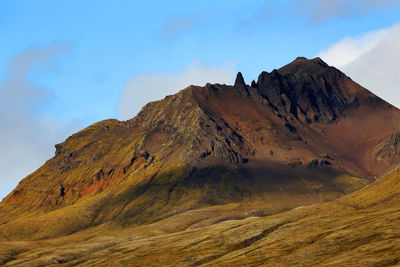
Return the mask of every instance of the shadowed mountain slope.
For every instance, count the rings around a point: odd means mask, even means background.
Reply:
[[[269,215],[300,206],[332,200],[362,187],[398,164],[400,159],[397,150],[396,132],[400,129],[400,112],[318,58],[310,60],[300,58],[278,70],[261,73],[257,81],[248,86],[239,72],[234,85],[207,84],[203,87],[191,86],[174,95],[146,105],[136,117],[127,121],[108,120],[97,123],[73,135],[57,146],[55,156],[21,182],[0,204],[0,240],[42,239],[71,234],[91,227],[109,225],[116,227],[152,223],[190,210],[233,205],[231,209],[218,212],[218,220]],[[216,223],[213,219],[204,221],[204,225]]]

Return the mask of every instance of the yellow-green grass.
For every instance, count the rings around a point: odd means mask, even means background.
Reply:
[[[400,259],[400,199],[396,197],[399,191],[400,170],[398,169],[365,188],[331,202],[301,207],[272,216],[238,218],[221,218],[238,214],[241,205],[231,204],[210,207],[184,212],[150,224],[126,227],[118,226],[112,224],[102,225],[64,237],[39,241],[17,241],[0,243],[2,260],[5,266],[27,266],[61,264],[68,266],[76,265],[87,266],[220,266],[299,266],[387,266],[396,264]],[[262,202],[253,202],[248,208],[253,205],[258,208],[262,207]],[[220,217],[221,221],[209,222],[210,218]]]

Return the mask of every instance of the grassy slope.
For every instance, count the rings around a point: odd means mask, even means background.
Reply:
[[[397,263],[400,259],[400,202],[399,195],[400,168],[358,191],[332,202],[305,207],[299,207],[287,212],[267,217],[250,217],[243,219],[231,218],[242,207],[237,204],[231,204],[188,211],[148,225],[124,228],[113,225],[103,225],[62,238],[39,241],[2,242],[0,252],[2,263],[18,266],[43,264],[47,265],[63,263],[67,266],[78,264],[85,266],[113,265],[114,266],[132,264],[136,266],[197,266],[203,264],[207,266],[241,266],[245,264],[249,266],[270,265],[287,265],[361,266],[385,266]],[[208,218],[220,218],[211,223]],[[263,204],[252,202],[256,207]]]
[[[117,187],[113,187],[101,193],[90,195],[64,207],[47,212],[28,213],[19,217],[0,227],[0,240],[19,240],[42,239],[70,234],[91,227],[112,221],[119,226],[147,223],[161,219],[188,210],[230,203],[234,203],[240,207],[232,213],[221,214],[222,218],[244,218],[252,214],[261,215],[273,214],[302,205],[306,205],[331,200],[360,188],[367,181],[347,176],[328,169],[289,168],[285,166],[276,169],[268,168],[259,170],[216,168],[199,170],[200,174],[188,176],[181,167],[171,169],[155,176],[152,180],[133,188],[127,181]],[[252,172],[251,179],[246,179],[248,172]]]

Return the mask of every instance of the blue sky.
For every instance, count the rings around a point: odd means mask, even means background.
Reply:
[[[89,1],[15,0],[0,2],[0,94],[3,98],[0,121],[3,125],[0,134],[0,145],[7,142],[7,149],[0,153],[0,170],[3,175],[0,179],[0,198],[5,196],[19,180],[39,166],[54,153],[54,143],[60,142],[73,132],[97,121],[108,118],[126,119],[133,116],[147,101],[162,98],[165,94],[173,93],[192,83],[219,82],[231,83],[236,71],[241,71],[248,82],[256,78],[262,70],[270,71],[287,63],[299,56],[313,57],[322,55],[358,78],[361,83],[374,85],[374,81],[365,81],[355,68],[362,69],[361,63],[355,62],[343,64],[334,60],[338,50],[343,51],[345,57],[362,47],[366,51],[382,44],[375,44],[373,40],[386,37],[385,28],[397,39],[398,29],[392,30],[400,21],[400,0],[313,0],[181,1]],[[21,79],[25,84],[18,90]],[[26,157],[20,157],[20,153],[27,153]]]

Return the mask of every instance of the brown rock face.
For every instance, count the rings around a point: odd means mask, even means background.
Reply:
[[[347,112],[353,110],[363,103],[369,103],[383,104],[383,101],[364,89],[361,88],[353,89],[356,85],[352,84],[351,80],[341,72],[334,68],[329,66],[319,58],[308,60],[304,58],[297,58],[295,61],[277,70],[272,71],[271,73],[263,72],[259,77],[256,85],[258,93],[268,101],[272,109],[276,111],[279,116],[287,120],[295,119],[310,123],[313,122],[322,122],[329,123],[334,121]]]
[[[232,216],[240,218],[256,214],[271,214],[299,206],[330,200],[358,189],[400,162],[399,157],[383,156],[377,152],[394,132],[399,130],[400,112],[318,58],[310,60],[299,58],[293,62],[271,73],[263,72],[251,86],[246,84],[241,73],[238,73],[234,86],[208,84],[203,87],[191,86],[174,95],[146,105],[136,117],[128,121],[108,120],[97,123],[73,135],[57,146],[55,156],[21,182],[0,204],[0,239],[30,239],[59,236],[106,223],[116,223],[122,226],[152,222],[192,209],[234,203],[241,206]]]

